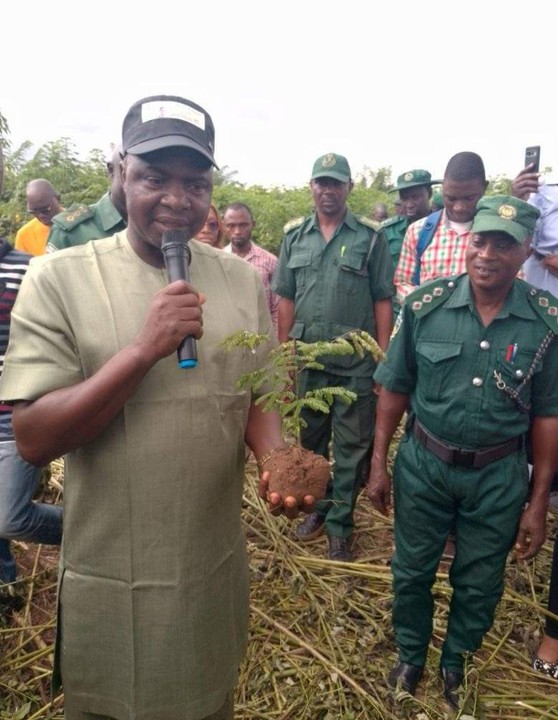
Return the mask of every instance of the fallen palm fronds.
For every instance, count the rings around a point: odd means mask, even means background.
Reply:
[[[434,588],[436,607],[433,640],[425,675],[416,698],[397,697],[385,687],[385,678],[396,657],[391,622],[391,586],[392,520],[373,512],[365,497],[360,497],[356,508],[355,563],[330,563],[325,538],[304,546],[295,540],[292,522],[269,515],[257,495],[255,466],[249,464],[243,513],[250,561],[252,604],[248,653],[241,667],[237,698],[237,720],[354,720],[409,718],[416,720],[440,720],[447,715],[441,694],[438,666],[451,593],[446,566],[442,566]],[[526,567],[509,558],[505,592],[492,629],[469,667],[465,689],[468,715],[479,718],[558,720],[558,683],[546,680],[530,669],[530,658],[538,644],[545,614],[552,543],[548,541],[537,558]],[[0,627],[0,645],[3,657],[0,675],[0,720],[63,720],[63,697],[51,702],[49,688],[54,632],[54,598],[56,578],[56,554],[51,548],[15,545],[25,575],[19,583],[25,602],[22,608]],[[50,485],[53,494],[62,486],[62,467],[54,467]],[[554,537],[555,517],[549,514],[549,537]]]

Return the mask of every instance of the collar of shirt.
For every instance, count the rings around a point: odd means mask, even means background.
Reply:
[[[252,239],[250,249],[247,254],[241,256],[233,251],[232,246],[232,242],[223,248],[223,251],[227,252],[236,256],[246,261],[255,257],[259,254],[257,251],[258,247]]]
[[[521,286],[520,281],[514,281],[511,289],[496,319],[508,317],[510,314],[528,320],[533,320],[537,319],[537,315],[530,305],[525,292]],[[457,308],[469,306],[472,310],[475,306],[471,290],[469,276],[466,274],[459,276],[456,280],[457,287],[445,303],[444,307],[448,309]]]
[[[123,223],[123,219],[111,200],[110,193],[106,193],[98,202],[97,205],[102,225],[104,230],[108,231],[120,224]]]
[[[345,214],[345,215],[339,224],[335,232],[336,235],[341,227],[344,223],[353,230],[357,230],[357,224],[356,219],[353,213],[347,208]],[[321,233],[320,228],[318,220],[317,212],[315,210],[309,218],[310,221],[307,228],[305,228],[306,233],[307,231],[314,230]]]

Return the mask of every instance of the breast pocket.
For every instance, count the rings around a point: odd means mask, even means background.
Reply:
[[[453,371],[456,361],[461,354],[463,342],[453,341],[418,341],[417,346],[417,360],[419,368],[419,376],[425,379],[421,384],[424,399],[428,401],[441,401],[443,393],[449,394],[455,385],[450,379],[450,375]]]
[[[308,283],[311,271],[312,255],[309,253],[296,253],[288,260],[287,267],[294,272],[297,291],[304,289]]]
[[[350,296],[365,292],[369,292],[369,274],[365,256],[353,253],[342,258],[339,265],[339,271],[337,281],[337,292],[341,294]]]
[[[541,370],[542,366],[542,362],[538,361],[531,370],[536,353],[536,348],[519,350],[514,353],[511,347],[499,348],[497,354],[497,364],[495,376],[496,380],[504,383],[514,390],[520,389],[520,397],[524,400],[528,400],[530,392],[528,389],[531,381],[525,382],[526,377],[530,378]],[[523,385],[523,389],[519,387]]]

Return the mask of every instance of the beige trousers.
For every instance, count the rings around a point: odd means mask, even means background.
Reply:
[[[234,702],[233,693],[230,693],[227,698],[223,706],[215,713],[200,719],[201,720],[234,720]],[[65,720],[116,720],[110,716],[94,714],[77,710],[77,712],[67,708],[66,707],[64,715]]]

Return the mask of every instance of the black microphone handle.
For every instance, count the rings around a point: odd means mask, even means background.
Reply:
[[[182,231],[165,231],[163,235],[162,250],[167,271],[169,283],[182,279],[189,283],[189,264],[191,255],[186,234]],[[197,351],[195,338],[191,336],[186,336],[177,348],[177,353],[178,363],[181,368],[193,368],[197,366]]]

